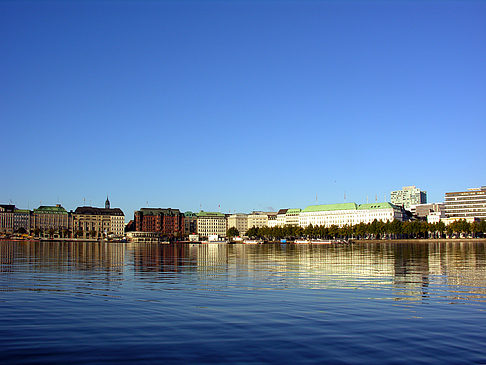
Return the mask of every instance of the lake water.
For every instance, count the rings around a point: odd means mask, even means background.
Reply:
[[[375,364],[486,363],[486,244],[470,242],[432,243],[372,243],[336,246],[322,245],[174,245],[83,243],[35,243],[0,241],[0,363],[153,363],[371,363]]]

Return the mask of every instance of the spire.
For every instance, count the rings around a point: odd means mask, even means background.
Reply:
[[[105,204],[105,209],[110,209],[110,202],[108,198],[108,194],[107,197]]]

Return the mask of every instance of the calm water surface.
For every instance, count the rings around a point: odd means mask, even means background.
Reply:
[[[0,241],[0,362],[5,363],[130,363],[134,362],[187,363],[415,363],[486,363],[486,244],[472,242],[389,244],[359,244],[338,246],[316,245],[168,245],[85,243],[29,243]]]

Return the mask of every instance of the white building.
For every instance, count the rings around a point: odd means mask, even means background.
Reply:
[[[252,213],[248,215],[248,229],[254,227],[260,228],[262,227],[266,227],[268,224],[268,217],[266,213],[262,212],[252,212]]]
[[[241,236],[245,235],[248,229],[248,215],[246,214],[231,214],[227,219],[227,228],[235,227],[238,231],[240,235]]]
[[[445,194],[445,213],[448,218],[459,219],[471,218],[486,219],[486,186],[479,188],[471,188],[466,191],[456,192],[450,192]]]
[[[358,205],[354,203],[343,203],[341,204],[313,205],[306,208],[299,214],[299,226],[304,227],[311,225],[324,226],[328,227],[332,225],[336,225],[340,227],[347,225],[355,225],[361,223],[370,223],[375,220],[382,221],[404,220],[404,213],[401,207],[396,206],[390,203],[384,203],[364,204]]]
[[[221,237],[226,237],[227,223],[226,218],[223,213],[215,212],[206,212],[202,211],[197,214],[197,232],[200,236],[205,237],[212,235],[218,235]]]
[[[438,212],[430,212],[427,216],[427,223],[432,224],[438,223],[439,222],[445,218],[445,213],[442,211]]]

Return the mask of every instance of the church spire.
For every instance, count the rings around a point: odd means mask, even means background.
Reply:
[[[107,197],[105,204],[105,209],[110,209],[110,202],[108,198],[108,194]]]

